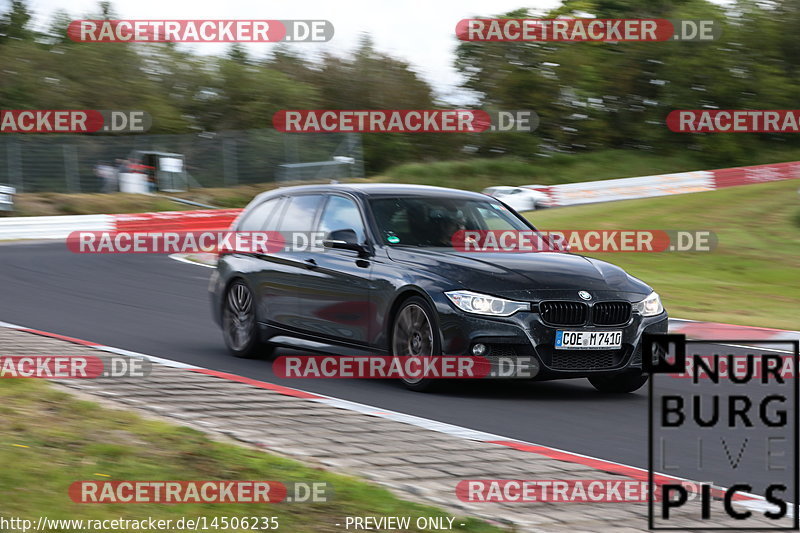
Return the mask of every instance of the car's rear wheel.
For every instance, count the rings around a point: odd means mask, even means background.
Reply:
[[[271,355],[272,348],[261,343],[258,334],[258,327],[255,312],[255,300],[251,290],[243,280],[236,280],[228,288],[225,299],[222,316],[223,322],[223,334],[226,346],[232,355],[242,358],[252,358],[262,355]]]
[[[405,301],[396,314],[392,329],[391,348],[392,355],[399,357],[435,357],[440,355],[439,337],[435,332],[435,323],[433,319],[433,312],[423,298],[415,296]],[[415,391],[432,391],[439,383],[439,379],[404,377],[400,379],[406,387]]]
[[[623,373],[607,376],[597,376],[588,378],[591,384],[600,392],[621,394],[634,392],[643,386],[648,381],[648,375],[637,371]]]

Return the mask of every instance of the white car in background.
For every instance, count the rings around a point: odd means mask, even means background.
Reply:
[[[486,188],[482,192],[498,199],[510,207],[519,212],[528,211],[546,207],[550,207],[550,200],[547,194],[533,188],[545,187],[541,185],[528,185],[526,186],[495,186]]]

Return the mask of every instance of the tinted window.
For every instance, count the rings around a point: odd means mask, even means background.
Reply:
[[[328,201],[324,210],[320,223],[320,231],[327,233],[334,231],[346,229],[351,229],[355,231],[359,242],[365,242],[365,231],[357,204],[351,199],[339,196],[331,196]]]
[[[285,197],[281,197],[274,200],[277,202],[273,204],[271,212],[268,216],[265,223],[261,228],[262,231],[277,231],[281,218],[281,212],[286,204],[287,200]]]
[[[312,231],[315,215],[323,198],[321,195],[300,195],[288,198],[289,204],[285,210],[280,224],[279,231],[291,231],[308,232]]]
[[[264,227],[276,209],[280,198],[274,198],[262,203],[257,206],[247,214],[238,226],[238,231],[261,231]]]
[[[482,218],[486,230],[505,230],[510,229],[508,222],[505,216],[505,212],[497,210],[488,206],[481,205],[476,207],[477,214]]]
[[[497,202],[458,198],[428,197],[402,197],[398,198],[375,199],[370,202],[383,242],[396,245],[430,246],[437,247],[452,247],[452,238],[454,233],[460,230],[527,230],[531,229],[510,213],[507,209]]]

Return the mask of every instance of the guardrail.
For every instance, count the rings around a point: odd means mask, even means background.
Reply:
[[[587,182],[570,183],[545,187],[535,187],[534,189],[545,193],[549,196],[551,206],[562,206],[613,201],[709,191],[732,186],[744,185],[800,178],[800,162],[783,163],[688,172]]]
[[[216,210],[178,211],[108,215],[78,215],[31,217],[16,217],[0,218],[0,240],[53,239],[66,239],[69,234],[76,231],[110,232],[121,231],[157,232],[168,231],[220,231],[228,229],[242,210],[238,209]]]
[[[72,231],[115,231],[114,215],[68,215],[66,216],[20,217],[0,218],[0,240],[47,239],[65,239]]]

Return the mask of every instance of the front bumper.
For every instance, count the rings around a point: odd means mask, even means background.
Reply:
[[[642,369],[642,352],[641,341],[643,333],[667,333],[668,317],[666,311],[654,317],[643,317],[634,313],[626,324],[621,326],[554,326],[545,324],[537,312],[518,312],[510,317],[492,318],[469,314],[456,309],[446,301],[436,301],[442,335],[442,350],[444,355],[471,355],[471,347],[477,343],[485,344],[489,349],[487,356],[490,360],[499,357],[535,357],[538,361],[540,370],[534,379],[539,380],[585,377]],[[622,348],[614,350],[555,350],[555,338],[557,330],[575,330],[596,331],[622,330]]]

